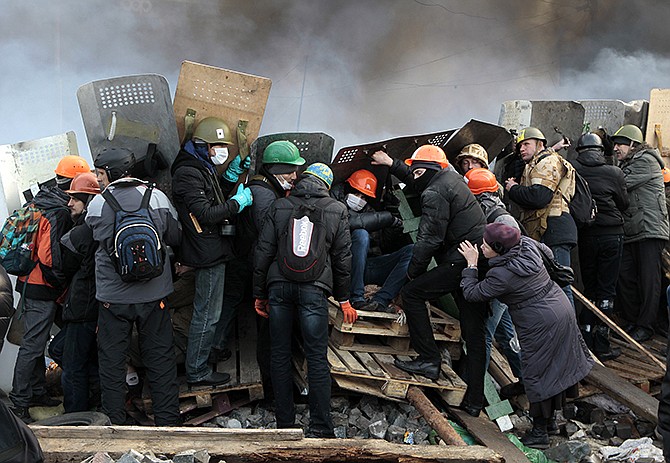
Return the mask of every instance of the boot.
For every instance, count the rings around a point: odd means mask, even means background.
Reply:
[[[600,361],[604,361],[611,360],[621,355],[621,350],[618,348],[612,348],[610,340],[610,328],[601,322],[593,327],[593,332],[592,336],[593,340],[593,351]],[[598,300],[598,308],[609,318],[613,317],[614,307],[614,300]]]
[[[548,419],[537,417],[533,419],[533,428],[524,435],[520,440],[525,446],[540,449],[545,449],[549,447],[549,438],[547,430],[547,425]]]
[[[580,330],[583,338],[587,346],[590,350],[593,350],[593,342],[592,325],[588,324],[590,325],[580,325]]]

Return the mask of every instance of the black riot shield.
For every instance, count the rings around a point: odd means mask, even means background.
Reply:
[[[307,167],[310,163],[319,162],[329,164],[332,158],[334,147],[334,138],[324,133],[304,133],[299,132],[295,133],[282,133],[265,135],[258,138],[253,142],[250,149],[251,161],[251,165],[249,174],[253,175],[259,171],[262,164],[262,157],[266,147],[271,143],[277,141],[289,141],[297,146],[302,157],[307,161],[303,167]]]

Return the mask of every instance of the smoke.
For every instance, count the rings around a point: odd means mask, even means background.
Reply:
[[[87,156],[88,148],[76,97],[77,88],[90,81],[131,74],[156,73],[167,77],[174,95],[181,61],[188,60],[272,78],[273,84],[260,134],[301,130],[327,133],[336,139],[336,148],[385,138],[457,128],[472,118],[497,123],[501,103],[506,100],[648,99],[651,88],[666,86],[670,62],[668,49],[670,5],[652,0],[547,0],[538,2],[479,0],[460,2],[453,0],[269,0],[253,1],[231,0],[36,0],[32,2],[5,0],[1,22],[0,61],[4,75],[0,81],[0,144],[13,143],[75,130],[81,153]]]

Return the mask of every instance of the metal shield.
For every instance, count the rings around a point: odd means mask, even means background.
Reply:
[[[15,210],[37,193],[39,185],[47,182],[55,178],[54,171],[59,161],[65,155],[79,155],[75,132],[68,132],[63,134],[18,143],[0,146],[0,178],[8,212]]]
[[[164,77],[156,74],[145,74],[119,77],[91,82],[80,87],[77,92],[77,96],[91,152],[92,158],[104,148],[115,147],[122,147],[130,150],[135,154],[137,163],[134,175],[149,180],[155,181],[160,189],[169,195],[171,190],[171,180],[169,168],[179,150],[179,143],[168,83]]]
[[[333,155],[334,145],[334,138],[324,133],[299,133],[282,133],[266,135],[258,138],[252,143],[250,151],[252,161],[250,171],[250,176],[259,171],[262,164],[262,156],[265,149],[270,143],[277,141],[289,141],[297,146],[301,155],[306,161],[304,168],[315,162],[330,163]]]
[[[473,119],[458,130],[449,140],[444,148],[445,153],[450,163],[455,166],[456,164],[456,159],[462,148],[469,144],[476,143],[484,147],[487,151],[489,162],[492,162],[501,151],[508,147],[513,140],[513,136],[508,130],[501,126],[479,121]]]

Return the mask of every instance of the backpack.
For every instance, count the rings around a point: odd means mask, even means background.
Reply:
[[[592,195],[587,181],[582,175],[578,173],[574,166],[557,153],[566,171],[560,182],[558,187],[563,197],[569,206],[569,212],[578,228],[582,228],[590,226],[595,222],[595,217],[597,213],[597,205]]]
[[[283,231],[279,237],[277,251],[277,262],[281,274],[290,281],[299,282],[312,282],[318,280],[324,270],[327,259],[326,238],[326,226],[324,218],[324,209],[331,200],[330,198],[323,198],[313,204],[307,204],[293,197],[286,197],[293,206],[290,214],[287,229]]]
[[[13,212],[6,220],[0,232],[0,263],[9,274],[17,276],[25,276],[31,273],[34,268],[37,264],[37,261],[33,259],[42,212],[32,203],[28,203],[27,205]]]
[[[108,189],[101,194],[115,213],[115,220],[113,238],[113,249],[110,255],[117,271],[123,282],[135,282],[149,280],[163,274],[164,251],[159,234],[152,219],[148,208],[154,185],[150,184],[146,188],[139,208],[134,211],[127,211],[122,208],[116,199]]]

